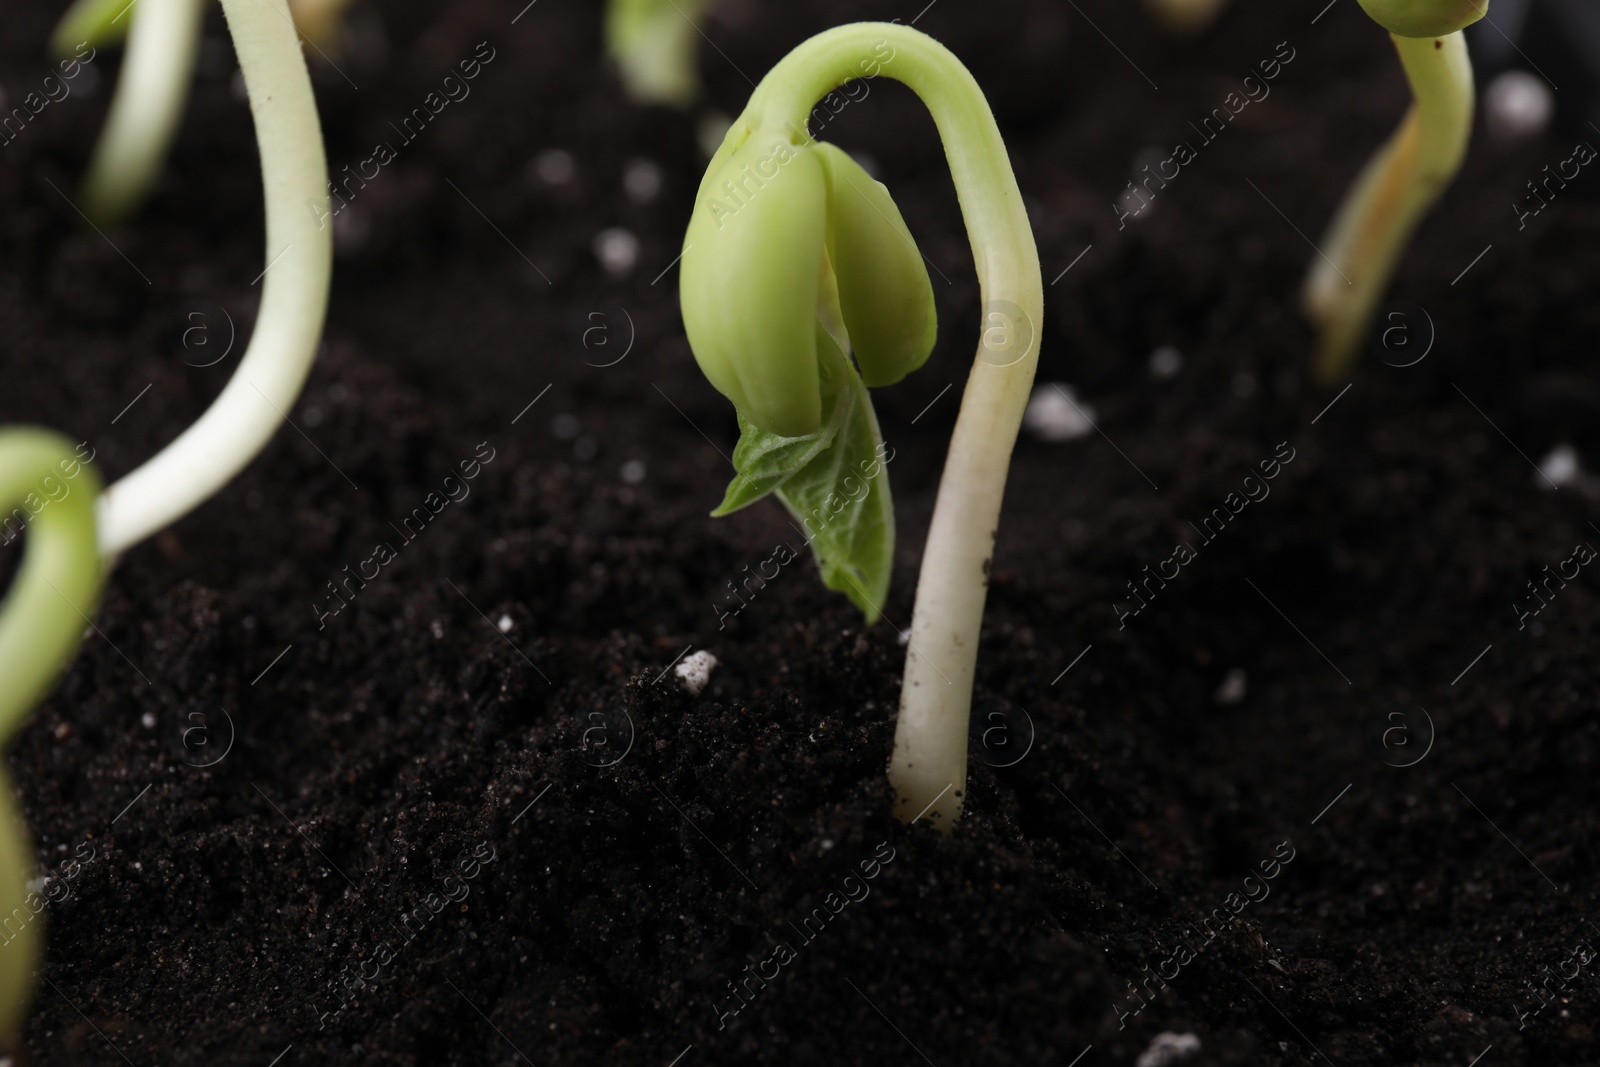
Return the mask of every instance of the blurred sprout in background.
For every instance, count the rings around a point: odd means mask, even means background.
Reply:
[[[137,210],[160,176],[185,107],[199,51],[203,19],[209,0],[77,0],[58,23],[49,45],[55,59],[71,59],[83,43],[97,48],[126,39],[126,51],[104,130],[94,150],[84,182],[80,207],[96,226],[107,227],[123,221]],[[290,6],[296,26],[315,54],[339,50],[341,17],[351,0],[293,0]]]
[[[694,103],[701,90],[696,64],[699,26],[712,5],[710,0],[609,0],[605,21],[606,51],[619,69],[625,89],[639,103],[685,108]]]
[[[1214,22],[1228,4],[1230,0],[1145,0],[1145,5],[1156,22],[1169,32],[1178,35],[1192,35],[1203,31]]]

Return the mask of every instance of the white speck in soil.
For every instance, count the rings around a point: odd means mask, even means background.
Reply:
[[[1508,70],[1492,79],[1483,91],[1483,106],[1486,128],[1495,139],[1508,141],[1532,138],[1543,132],[1548,126],[1554,114],[1554,95],[1544,80],[1530,72],[1522,70]]]
[[[685,657],[676,667],[674,673],[688,692],[692,695],[698,696],[709,682],[711,673],[720,663],[710,651],[701,650]]]
[[[1044,383],[1035,387],[1024,414],[1023,426],[1035,438],[1049,442],[1065,442],[1093,433],[1093,409],[1079,401],[1072,388],[1064,383]]]
[[[631,485],[641,483],[647,477],[647,467],[641,460],[633,459],[625,462],[621,467],[620,476],[624,482]]]
[[[623,181],[624,190],[629,199],[636,204],[647,204],[656,199],[660,192],[663,180],[662,168],[652,160],[644,158],[636,158],[627,163],[624,170]]]
[[[1136,1067],[1165,1067],[1182,1062],[1197,1053],[1202,1045],[1199,1039],[1194,1033],[1161,1032],[1153,1039],[1150,1045],[1139,1057],[1136,1062]]]
[[[571,153],[562,149],[549,149],[542,152],[534,159],[530,168],[531,176],[546,185],[561,185],[572,181],[576,175],[576,162]]]
[[[604,229],[594,238],[593,247],[594,255],[609,275],[620,278],[630,274],[639,260],[640,244],[638,238],[629,230],[618,227]]]
[[[1148,364],[1150,375],[1159,380],[1166,380],[1174,377],[1181,371],[1184,360],[1180,350],[1170,345],[1164,345],[1157,348],[1151,353]]]
[[[502,614],[499,619],[497,625],[501,633],[508,633],[514,626],[514,622],[509,615]]]
[[[1245,697],[1247,693],[1247,674],[1242,668],[1234,668],[1228,671],[1215,693],[1215,700],[1219,705],[1228,706],[1240,703]]]
[[[156,725],[156,719],[153,713],[145,712],[141,718],[142,725],[147,729],[153,729]]]
[[[1576,450],[1569,444],[1562,443],[1557,445],[1538,463],[1539,476],[1535,482],[1548,490],[1553,485],[1557,487],[1565,487],[1582,481],[1584,474],[1580,458]]]

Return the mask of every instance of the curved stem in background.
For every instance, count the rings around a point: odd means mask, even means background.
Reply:
[[[24,556],[11,588],[0,608],[0,743],[14,734],[29,712],[52,687],[70,659],[98,605],[105,573],[96,538],[95,504],[101,484],[94,469],[78,461],[72,442],[52,432],[24,427],[0,431],[0,514],[23,508],[31,514]],[[8,916],[25,905],[34,859],[28,834],[0,759],[0,914]],[[10,1039],[20,1023],[31,990],[41,942],[38,922],[29,922],[0,948],[0,1039]]]
[[[331,275],[332,250],[323,141],[307,68],[284,0],[221,0],[248,92],[262,166],[266,222],[266,263],[259,314],[249,345],[229,383],[207,411],[163,451],[112,485],[103,496],[100,513],[101,550],[111,558],[188,513],[228,482],[261,451],[293,406],[309,372],[325,319]]]
[[[352,0],[290,0],[290,8],[296,27],[309,43],[320,50],[337,51],[340,45],[343,15]]]
[[[109,226],[122,220],[142,202],[160,174],[185,106],[197,56],[205,0],[136,0],[119,22],[130,22],[127,45],[114,97],[85,179],[82,210],[99,226]]]
[[[1347,371],[1370,327],[1372,316],[1417,226],[1460,170],[1470,138],[1474,107],[1473,75],[1463,33],[1459,31],[1438,37],[1411,38],[1391,34],[1415,97],[1400,127],[1363,170],[1337,215],[1306,280],[1302,298],[1306,314],[1321,329],[1314,370],[1320,382],[1330,384]]]
[[[1034,378],[1043,319],[1042,277],[1035,242],[1003,139],[980,87],[962,63],[945,47],[921,32],[896,24],[860,23],[829,30],[800,45],[773,68],[753,93],[744,115],[756,127],[803,131],[815,102],[859,73],[883,41],[895,50],[881,72],[907,85],[928,106],[942,139],[974,255],[984,314],[977,357],[967,383],[943,474],[920,570],[889,778],[895,793],[895,815],[907,822],[925,813],[946,831],[961,810],[965,792],[968,721],[989,569],[1010,460]]]
[[[129,21],[128,14],[136,0],[76,0],[58,23],[52,34],[49,47],[51,53],[57,60],[71,57],[78,45],[85,43],[95,48],[121,39],[127,35]]]

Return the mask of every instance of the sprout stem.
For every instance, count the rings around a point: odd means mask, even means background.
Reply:
[[[0,513],[24,507],[31,516],[26,552],[0,613],[0,740],[8,739],[64,670],[98,604],[106,573],[118,553],[189,511],[237,473],[263,447],[305,380],[325,313],[331,265],[331,234],[317,222],[328,217],[320,127],[304,61],[283,0],[222,0],[250,97],[263,169],[269,255],[258,325],[238,371],[213,406],[175,442],[102,495],[98,474],[78,461],[71,442],[45,430],[0,430]],[[31,911],[27,883],[35,864],[26,828],[0,762],[0,914]],[[4,946],[0,962],[0,1040],[12,1038],[21,1022],[40,955],[40,924],[27,922]],[[175,7],[195,0],[141,0],[146,9],[173,16]],[[156,33],[143,20],[132,29],[129,66],[134,67],[142,32]]]
[[[249,96],[263,172],[266,222],[266,266],[257,324],[237,371],[208,410],[164,450],[111,486],[101,499],[100,534],[103,552],[111,558],[188,513],[228,482],[261,451],[292,407],[308,374],[325,318],[331,274],[331,231],[328,227],[326,164],[319,122],[306,65],[284,0],[221,0]]]
[[[139,0],[121,20],[129,23],[127,47],[112,104],[91,161],[84,187],[84,212],[99,226],[110,226],[124,219],[143,200],[159,175],[185,106],[197,54],[205,0]]]
[[[95,48],[122,39],[128,32],[129,12],[136,0],[76,0],[59,22],[52,34],[49,47],[53,56],[58,59],[69,58],[80,44],[87,44]]]
[[[1321,328],[1315,369],[1322,384],[1331,384],[1348,370],[1368,329],[1375,307],[1391,281],[1399,260],[1421,220],[1456,176],[1464,159],[1472,126],[1474,91],[1471,66],[1463,34],[1459,31],[1436,37],[1411,38],[1391,34],[1412,89],[1414,101],[1397,131],[1364,168],[1336,217],[1305,283],[1303,302],[1307,315]]]
[[[882,72],[907,85],[928,107],[940,132],[973,250],[984,309],[980,344],[953,434],[922,561],[909,641],[894,751],[889,772],[898,818],[909,821],[924,811],[944,830],[960,813],[965,792],[968,721],[989,568],[1009,464],[1034,377],[1043,318],[1042,278],[1035,243],[1005,145],[984,95],[971,74],[947,48],[918,31],[895,24],[859,23],[824,32],[797,47],[765,77],[745,109],[756,125],[802,131],[815,102],[860,72],[863,60],[882,59],[875,48],[885,42],[895,50]]]
[[[0,430],[0,514],[24,507],[32,516],[23,559],[0,612],[0,743],[10,738],[64,670],[98,605],[105,572],[96,543],[95,504],[101,482],[93,469],[77,461],[73,445],[58,434],[30,427]],[[10,916],[25,904],[34,861],[27,831],[0,759],[0,914]],[[9,1039],[19,1025],[30,993],[40,950],[39,924],[29,922],[0,948],[0,1039]]]

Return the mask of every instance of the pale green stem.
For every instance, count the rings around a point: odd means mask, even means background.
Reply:
[[[12,587],[0,609],[0,741],[11,734],[63,670],[94,613],[107,569],[120,551],[184,514],[236,474],[268,440],[305,381],[325,314],[331,263],[325,167],[319,123],[303,58],[284,0],[222,0],[255,118],[267,205],[268,266],[257,327],[238,371],[213,406],[173,444],[102,495],[93,469],[68,466],[78,462],[70,442],[41,430],[0,431],[0,512],[23,506],[30,514],[27,548]],[[0,766],[0,914],[29,913],[27,882],[34,865],[28,838],[6,776]],[[0,949],[0,1038],[13,1036],[25,1010],[39,956],[40,924],[32,921]]]
[[[4,760],[0,758],[0,903],[5,917],[13,917],[19,909],[32,919],[13,932],[15,923],[4,931],[11,939],[0,944],[0,1047],[12,1046],[32,998],[35,974],[41,962],[43,939],[42,925],[27,906],[28,885],[36,868],[31,838],[21,812]]]
[[[98,605],[105,572],[96,541],[95,503],[101,485],[95,471],[77,460],[73,444],[52,432],[30,428],[0,430],[0,515],[23,509],[29,513],[25,552],[11,588],[0,606],[0,744],[11,736],[64,671]],[[27,884],[34,868],[31,844],[0,758],[0,915],[11,917],[19,907],[29,917]],[[14,937],[0,944],[0,1041],[14,1036],[30,995],[41,943],[38,921],[28,921]]]
[[[1451,183],[1463,163],[1471,132],[1474,106],[1473,76],[1463,34],[1459,31],[1440,37],[1409,38],[1391,35],[1413,89],[1414,101],[1398,130],[1366,166],[1341,207],[1312,265],[1302,296],[1307,315],[1321,328],[1315,370],[1319,381],[1330,385],[1348,370],[1370,328],[1372,317],[1418,224]]]
[[[185,106],[198,49],[205,0],[137,0],[122,20],[132,22],[116,91],[102,133],[91,160],[83,191],[83,211],[99,226],[110,226],[122,220],[143,200],[159,176]]]
[[[284,0],[222,0],[248,93],[262,166],[266,214],[266,265],[256,326],[237,370],[209,409],[164,450],[111,486],[104,495],[100,516],[102,551],[113,557],[192,510],[226,484],[258,454],[289,414],[309,372],[325,318],[331,274],[332,245],[323,141],[306,65]]]
[[[965,795],[968,720],[989,570],[1009,464],[1034,377],[1043,318],[1042,280],[1035,242],[1004,143],[982,90],[952,52],[919,31],[895,24],[861,23],[829,30],[800,45],[767,74],[752,96],[744,116],[757,129],[788,129],[799,143],[815,102],[877,60],[883,74],[907,85],[928,106],[943,142],[974,255],[984,314],[978,355],[968,380],[942,478],[923,558],[912,621],[890,777],[898,817],[909,821],[924,812],[945,830],[958,815]],[[884,42],[894,51],[888,61],[874,48]]]

